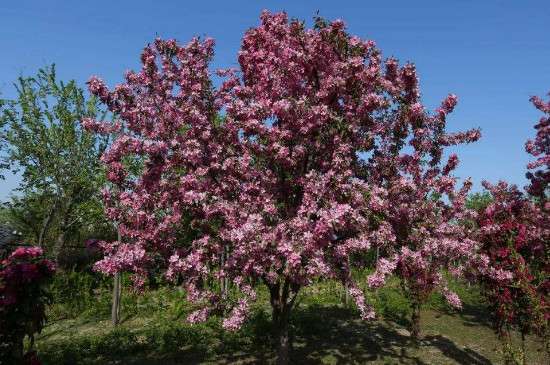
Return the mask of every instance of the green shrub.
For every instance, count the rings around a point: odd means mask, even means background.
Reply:
[[[84,271],[68,270],[69,271],[59,272],[54,278],[51,286],[51,290],[54,304],[50,307],[49,316],[50,319],[72,318],[83,315],[97,317],[108,314],[110,310],[110,299],[108,293],[110,293],[111,285],[109,278],[97,273]]]

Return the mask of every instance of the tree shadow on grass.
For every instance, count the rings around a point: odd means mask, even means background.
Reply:
[[[479,304],[473,304],[463,303],[462,309],[456,310],[445,308],[435,308],[434,311],[442,313],[452,316],[458,316],[462,319],[463,325],[471,327],[481,327],[479,326],[491,327],[492,325],[491,315],[489,311],[485,305]]]
[[[458,313],[463,321],[464,325],[469,326],[485,326],[490,327],[492,326],[491,315],[487,308],[482,305],[474,305],[464,304],[462,309]]]
[[[310,307],[296,311],[294,324],[295,344],[292,357],[296,364],[318,364],[324,362],[335,364],[361,364],[376,361],[383,362],[390,361],[398,363],[417,364],[429,364],[435,362],[420,358],[417,354],[435,349],[444,356],[461,364],[486,365],[491,363],[487,358],[469,349],[462,349],[450,340],[441,336],[430,336],[425,339],[419,349],[411,349],[410,344],[410,338],[406,332],[401,331],[390,323],[380,321],[368,322],[358,320],[355,313],[348,309],[336,307]]]
[[[220,324],[213,321],[197,327],[179,325],[172,323],[155,325],[138,333],[122,329],[96,340],[67,344],[67,356],[57,357],[56,365],[77,363],[85,357],[88,364],[170,365],[174,364],[272,364],[276,354],[269,313],[259,309],[241,330],[233,333],[222,330]],[[426,336],[419,349],[411,349],[408,333],[395,323],[382,321],[368,322],[360,320],[355,310],[336,306],[312,305],[296,308],[291,319],[291,332],[293,347],[291,354],[291,364],[314,364],[327,363],[331,364],[398,363],[423,365],[446,362],[444,358],[462,364],[485,365],[492,364],[489,360],[474,351],[461,348],[449,339],[439,335]]]
[[[425,337],[418,349],[410,348],[410,338],[406,332],[402,331],[402,327],[392,322],[369,322],[361,321],[354,310],[335,306],[329,307],[312,305],[304,308],[298,308],[294,311],[291,322],[291,332],[293,347],[291,354],[291,364],[361,364],[373,362],[382,363],[395,363],[425,365],[441,362],[443,358],[462,364],[483,365],[491,365],[490,360],[472,350],[461,348],[449,339],[439,335]],[[124,363],[139,365],[199,364],[205,362],[217,364],[272,364],[275,356],[274,338],[271,333],[270,319],[268,313],[259,311],[239,333],[218,332],[216,341],[205,344],[196,344],[174,351],[164,356],[135,359]],[[433,358],[433,353],[437,353],[437,359]]]
[[[452,359],[460,364],[483,365],[491,365],[492,363],[490,360],[474,351],[466,348],[462,349],[460,348],[453,342],[447,338],[440,335],[436,335],[434,336],[427,336],[422,340],[423,344],[437,348],[447,357]]]
[[[295,314],[294,329],[294,346],[292,357],[296,363],[305,364],[318,364],[324,362],[335,364],[361,364],[386,358],[390,358],[415,364],[426,364],[420,360],[408,354],[406,349],[409,338],[401,334],[382,322],[365,322],[357,319],[357,314],[349,309],[338,307],[322,307],[313,306],[297,310]]]

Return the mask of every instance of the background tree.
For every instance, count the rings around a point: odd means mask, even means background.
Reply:
[[[519,357],[512,345],[511,331],[515,329],[520,332],[523,345],[527,334],[534,333],[543,338],[548,349],[550,345],[549,336],[550,302],[548,296],[550,292],[549,268],[550,226],[550,205],[548,201],[548,188],[550,180],[550,123],[548,115],[550,111],[550,103],[544,103],[541,99],[534,97],[532,101],[537,108],[545,114],[535,126],[537,132],[536,139],[526,142],[526,151],[537,158],[526,167],[536,170],[526,173],[531,182],[524,193],[513,185],[503,182],[493,185],[484,181],[484,185],[490,193],[491,201],[485,208],[481,207],[477,221],[479,228],[479,239],[483,245],[482,249],[489,259],[490,271],[481,273],[480,278],[484,294],[488,299],[494,319],[495,328],[504,344],[508,360],[525,363],[525,349],[522,345]]]
[[[10,200],[2,204],[2,209],[0,222],[7,224],[14,229],[21,233],[23,240],[30,243],[39,243],[42,232],[42,221],[45,214],[45,205],[40,194],[30,193],[25,196],[12,196]]]
[[[484,191],[471,194],[467,197],[466,202],[466,207],[475,211],[480,212],[485,209],[488,205],[492,203],[493,199],[492,195],[488,191],[484,190]]]
[[[104,180],[99,158],[107,143],[107,137],[100,137],[82,130],[79,121],[84,118],[103,115],[95,97],[86,99],[83,91],[72,81],[65,83],[56,80],[55,66],[40,69],[35,77],[20,77],[15,87],[19,96],[14,100],[3,100],[0,121],[4,126],[1,137],[6,146],[6,152],[3,161],[15,172],[22,171],[22,182],[18,190],[22,197],[14,199],[12,206],[16,210],[23,204],[27,205],[15,216],[22,218],[20,223],[25,224],[23,216],[34,210],[32,220],[40,220],[40,224],[28,229],[33,231],[37,244],[41,246],[51,246],[46,240],[51,232],[55,232],[53,247],[53,254],[59,258],[69,234],[77,231],[87,219],[101,211],[99,192]]]
[[[494,319],[494,326],[505,347],[506,354],[510,359],[517,355],[512,347],[511,332],[516,329],[521,335],[523,345],[526,334],[535,333],[545,340],[548,347],[548,314],[550,310],[548,298],[550,286],[548,273],[550,232],[550,220],[547,213],[541,210],[540,206],[527,197],[515,186],[510,186],[503,181],[494,186],[485,181],[485,185],[495,200],[485,209],[481,211],[478,218],[479,232],[479,240],[483,244],[482,249],[489,259],[490,270],[480,275],[483,295],[487,297],[490,309]],[[525,360],[525,350],[523,346],[519,358]]]

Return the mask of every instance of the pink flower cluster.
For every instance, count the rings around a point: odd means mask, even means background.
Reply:
[[[8,258],[0,262],[0,304],[9,305],[18,303],[18,294],[22,286],[28,285],[43,280],[52,276],[55,271],[55,264],[50,260],[43,258],[43,250],[39,247],[26,247],[22,246],[17,248],[10,254]]]
[[[368,277],[367,280],[368,284],[371,289],[375,289],[381,287],[385,283],[386,277],[390,275],[395,270],[398,258],[396,255],[393,260],[388,260],[384,258],[380,258],[377,262],[377,266],[375,272]]]
[[[448,303],[454,308],[459,309],[463,308],[462,307],[462,303],[458,295],[447,288],[445,287],[443,290],[443,294]]]

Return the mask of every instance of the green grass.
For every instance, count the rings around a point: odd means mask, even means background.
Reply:
[[[274,359],[267,292],[261,289],[250,319],[240,331],[233,333],[222,330],[219,318],[214,317],[199,325],[191,325],[185,322],[185,317],[193,308],[185,301],[182,291],[165,287],[138,295],[125,290],[123,294],[122,323],[114,329],[109,320],[109,287],[96,290],[96,304],[78,314],[72,312],[63,314],[63,307],[74,308],[73,304],[59,303],[53,306],[51,314],[56,316],[36,339],[37,350],[44,364],[233,364],[255,364],[272,363]],[[423,341],[418,349],[409,347],[409,337],[406,329],[410,312],[407,301],[400,293],[396,281],[377,293],[369,293],[369,301],[374,304],[380,318],[372,322],[361,321],[353,304],[343,305],[341,287],[333,282],[323,282],[306,289],[301,295],[291,320],[291,330],[293,342],[292,361],[297,364],[502,364],[499,343],[489,325],[487,314],[475,288],[453,284],[464,300],[464,310],[460,312],[450,310],[439,295],[433,295],[422,312]],[[545,364],[549,361],[536,339],[528,339],[529,364]]]

